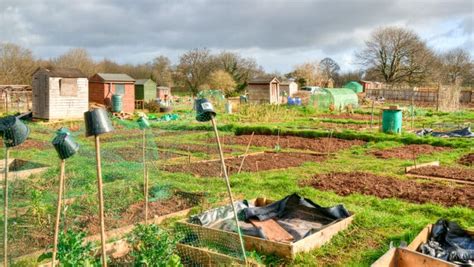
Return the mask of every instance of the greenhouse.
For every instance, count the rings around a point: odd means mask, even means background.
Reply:
[[[333,88],[329,89],[325,88],[323,89],[319,89],[314,92],[311,98],[311,103],[316,107],[320,109],[328,109],[333,104],[335,109],[342,109],[351,104],[353,108],[358,106],[358,98],[356,94],[353,90],[346,88]]]
[[[363,87],[359,82],[353,81],[351,81],[347,83],[344,86],[344,88],[347,88],[352,90],[356,93],[360,93],[363,92]]]

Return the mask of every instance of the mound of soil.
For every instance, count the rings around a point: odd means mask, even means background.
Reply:
[[[467,154],[461,157],[458,162],[461,164],[468,166],[473,166],[474,164],[474,153],[470,153],[468,154]]]
[[[338,194],[344,196],[356,193],[376,196],[380,198],[397,198],[416,203],[426,203],[430,202],[449,206],[460,205],[474,208],[474,186],[449,186],[436,183],[432,183],[426,182],[420,183],[413,180],[402,180],[395,178],[380,176],[371,173],[355,172],[339,172],[338,173],[320,174],[316,175],[312,179],[301,182],[300,186],[310,186],[319,189],[333,191]]]
[[[308,138],[293,136],[280,136],[279,141],[277,136],[271,135],[254,135],[251,142],[251,146],[274,148],[279,143],[282,149],[288,148],[306,150],[318,152],[333,152],[344,149],[350,148],[351,146],[364,144],[366,142],[359,140],[348,140],[333,138]],[[234,136],[226,138],[228,144],[248,145],[251,135],[242,135],[238,136]]]
[[[39,140],[27,139],[26,141],[17,147],[19,150],[23,150],[36,149],[41,150],[49,148],[53,148],[53,146],[51,143],[44,141]]]
[[[203,145],[197,144],[181,143],[183,144],[169,143],[160,143],[156,145],[160,148],[173,149],[175,149],[187,152],[188,151],[193,152],[197,152],[211,154],[218,154],[219,152],[217,146],[215,143]],[[223,147],[223,152],[226,153],[230,153],[236,151],[242,151],[231,148],[227,147]]]
[[[410,170],[409,174],[415,174],[427,176],[432,176],[446,178],[450,179],[454,179],[470,181],[474,181],[474,169],[462,168],[449,167],[441,166],[426,166]]]
[[[299,166],[306,162],[318,162],[322,161],[327,157],[319,155],[300,153],[288,153],[284,152],[280,153],[266,152],[267,153],[256,154],[247,156],[244,162],[242,169],[243,172],[253,172],[277,169],[281,169]],[[180,172],[191,173],[197,176],[204,177],[213,177],[222,176],[220,160],[209,161],[197,162],[189,164],[172,165],[164,166],[163,169],[170,172]],[[224,160],[230,174],[237,173],[242,160],[240,156],[239,158],[233,158]]]
[[[406,159],[411,159],[416,158],[422,154],[431,154],[439,152],[448,151],[452,148],[432,146],[424,144],[418,145],[420,144],[413,144],[409,145],[387,149],[369,152],[378,158],[387,159],[391,158]]]

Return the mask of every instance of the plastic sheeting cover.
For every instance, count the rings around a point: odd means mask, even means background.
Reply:
[[[433,132],[432,129],[423,129],[415,133],[419,136],[426,136],[430,135],[436,137],[474,137],[474,133],[472,133],[470,127],[469,127],[464,128],[459,130],[455,130],[447,132]]]
[[[458,264],[463,264],[469,266],[474,266],[474,238],[471,236],[456,223],[441,219],[440,218],[433,226],[430,237],[428,242],[421,245],[420,249],[422,253]]]
[[[293,236],[295,241],[302,239],[318,231],[326,225],[340,219],[349,217],[351,214],[347,211],[343,205],[337,205],[333,207],[322,207],[310,200],[302,197],[296,194],[292,194],[280,200],[263,207],[256,207],[246,201],[236,202],[236,208],[239,215],[239,225],[244,235],[256,236],[266,238],[261,231],[248,222],[249,219],[256,219],[263,221],[270,219],[275,219],[280,226]],[[190,222],[212,228],[235,232],[236,228],[233,224],[232,209],[230,205],[218,208],[191,217]]]

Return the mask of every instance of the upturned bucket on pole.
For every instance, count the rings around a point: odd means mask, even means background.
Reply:
[[[30,132],[29,128],[20,120],[14,116],[8,116],[0,119],[0,131],[3,136],[4,142],[6,147],[13,147],[22,144],[27,138]]]
[[[205,122],[209,121],[213,118],[212,117],[216,116],[216,113],[212,104],[205,98],[195,99],[195,106],[197,115],[196,116],[196,120],[201,122]]]
[[[106,110],[102,108],[95,108],[91,110],[84,113],[84,116],[86,128],[86,137],[95,135],[99,135],[113,131],[114,129],[111,122]]]
[[[141,116],[137,121],[137,122],[139,126],[139,128],[143,130],[143,129],[150,128],[150,124],[148,120],[145,116]]]
[[[52,143],[56,150],[60,159],[66,159],[76,154],[79,149],[79,143],[75,142],[67,129],[63,127],[58,130],[55,137],[52,142]]]

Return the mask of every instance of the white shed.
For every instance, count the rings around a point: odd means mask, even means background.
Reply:
[[[285,96],[293,96],[298,90],[298,84],[293,80],[295,79],[287,79],[289,80],[285,80],[280,83],[280,91],[285,93]]]
[[[51,120],[64,119],[78,119],[83,118],[83,113],[89,109],[89,98],[88,81],[87,76],[77,69],[69,68],[38,68],[33,75],[32,88],[32,109],[34,118],[38,118]]]

